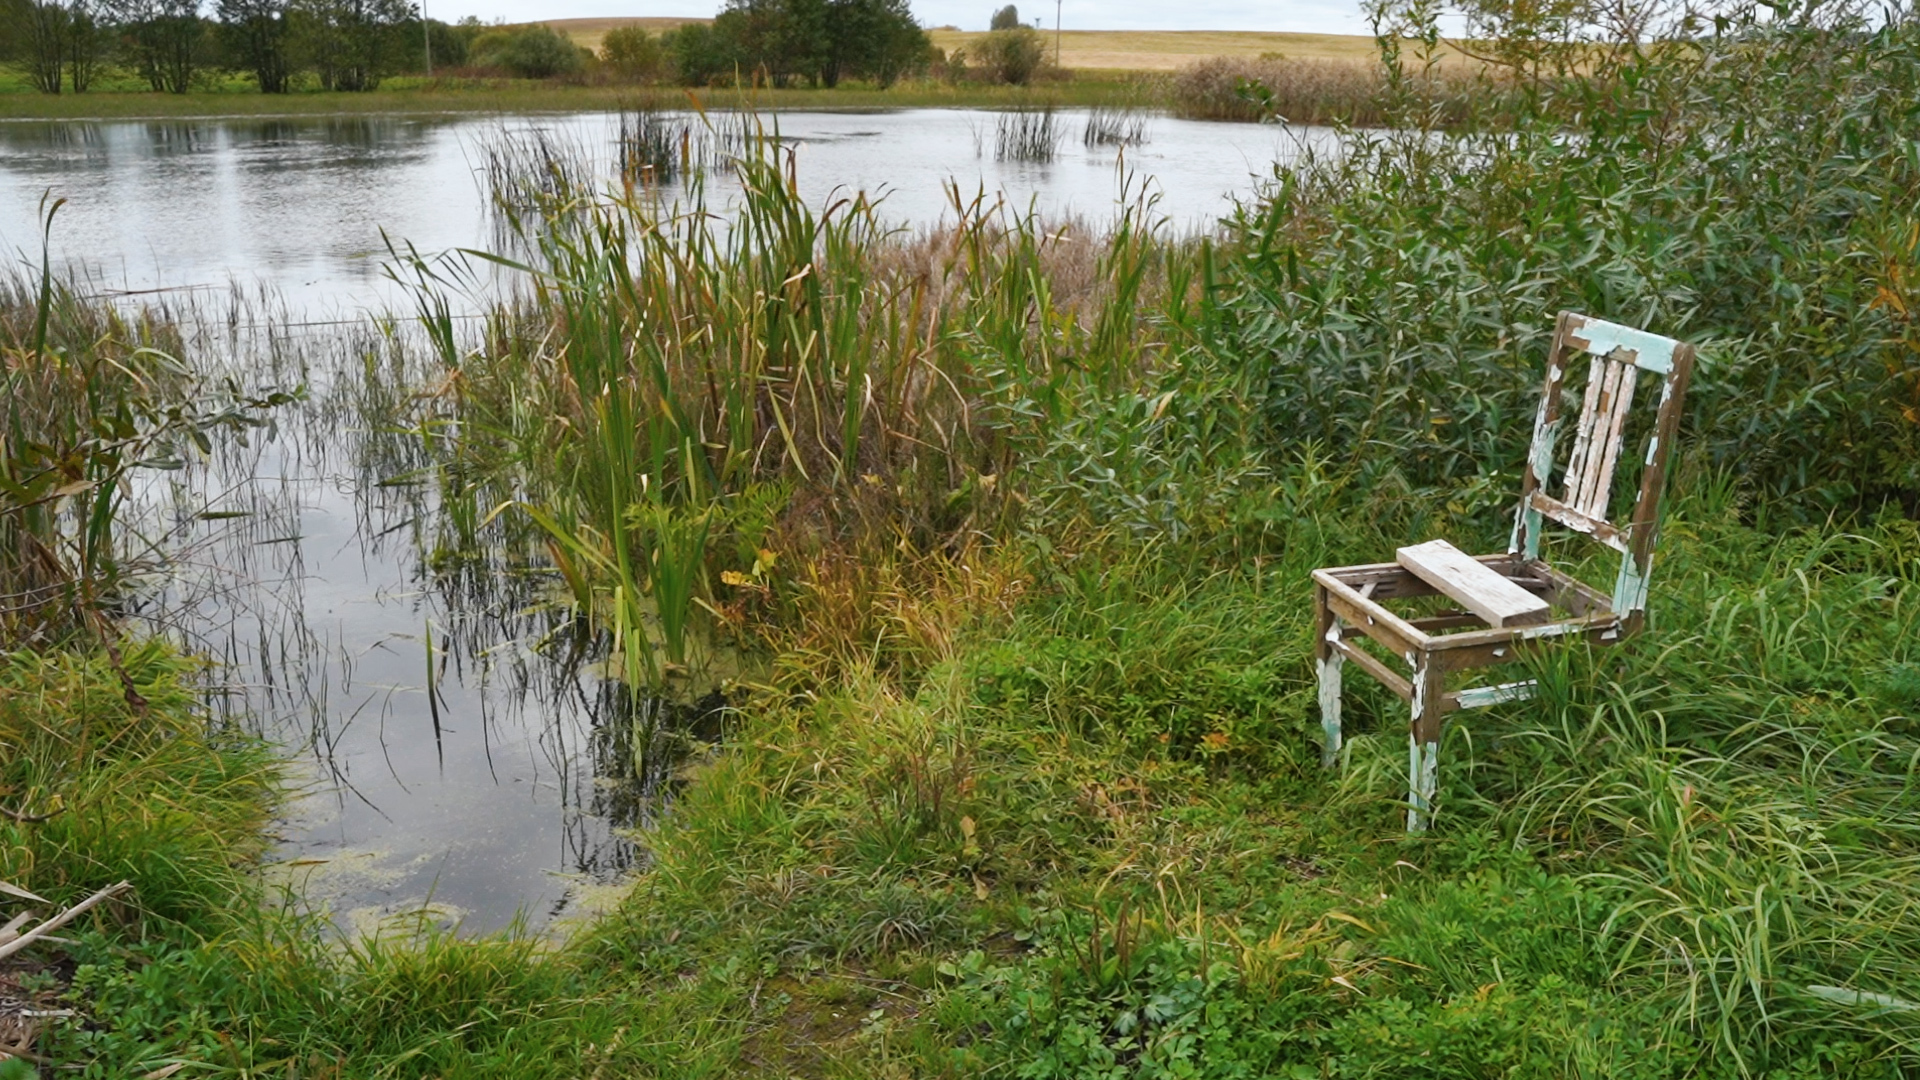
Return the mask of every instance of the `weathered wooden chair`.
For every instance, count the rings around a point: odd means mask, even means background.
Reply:
[[[1606,645],[1637,631],[1643,622],[1662,488],[1696,351],[1690,344],[1572,313],[1561,313],[1555,332],[1509,549],[1505,554],[1470,557],[1441,539],[1398,549],[1395,562],[1314,570],[1319,692],[1327,767],[1335,765],[1341,745],[1342,667],[1349,660],[1411,704],[1409,831],[1424,829],[1434,810],[1442,719],[1447,712],[1530,698],[1533,681],[1510,682],[1448,692],[1447,674],[1515,660],[1523,650],[1576,635]],[[1608,521],[1613,482],[1640,373],[1656,375],[1661,389],[1631,517],[1623,526]],[[1569,576],[1541,560],[1542,531],[1550,520],[1622,553],[1622,562],[1611,597]],[[1571,452],[1563,470],[1556,471],[1555,447],[1563,425],[1562,388],[1579,353],[1589,358],[1587,379]],[[1460,609],[1403,619],[1381,601],[1436,595],[1449,597]],[[1356,641],[1367,637],[1412,669],[1407,677]]]

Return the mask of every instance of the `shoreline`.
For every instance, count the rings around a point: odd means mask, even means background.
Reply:
[[[215,91],[174,96],[149,92],[102,92],[83,95],[41,95],[22,92],[0,95],[0,124],[52,121],[112,121],[194,119],[286,119],[311,117],[420,116],[610,112],[645,106],[727,111],[883,112],[912,108],[1012,108],[1051,105],[1060,108],[1119,106],[1162,109],[1171,105],[1169,95],[1150,77],[1086,78],[1033,87],[920,85],[889,89],[800,89],[698,92],[676,87],[477,88],[436,90],[402,89],[356,93],[339,92],[280,95]]]

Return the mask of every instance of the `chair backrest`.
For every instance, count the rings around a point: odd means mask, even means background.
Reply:
[[[1523,478],[1510,552],[1538,559],[1544,525],[1549,519],[1619,551],[1623,557],[1613,596],[1613,611],[1636,630],[1644,610],[1664,480],[1694,360],[1695,347],[1665,337],[1565,311],[1559,317],[1548,360],[1545,384]],[[1658,410],[1643,459],[1638,495],[1627,523],[1617,524],[1608,519],[1613,483],[1627,432],[1626,421],[1642,371],[1659,377]],[[1588,374],[1569,456],[1557,475],[1555,453],[1563,423],[1562,390],[1569,372],[1585,356]]]

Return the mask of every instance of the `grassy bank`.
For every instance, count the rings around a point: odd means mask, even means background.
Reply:
[[[721,743],[689,761],[630,899],[563,947],[425,936],[326,950],[294,914],[262,915],[228,863],[186,873],[199,914],[89,928],[67,1000],[88,1019],[42,1033],[33,1052],[111,1076],[185,1059],[249,1075],[1102,1076],[1899,1077],[1920,1069],[1920,730],[1920,350],[1915,162],[1898,134],[1920,106],[1920,27],[1771,24],[1521,93],[1496,130],[1445,117],[1423,85],[1389,85],[1390,133],[1285,171],[1222,237],[1172,237],[1143,205],[1106,236],[961,202],[951,229],[914,238],[882,232],[860,206],[806,207],[776,163],[746,163],[736,224],[663,215],[641,189],[587,197],[540,153],[494,173],[527,297],[469,339],[434,318],[444,263],[409,263],[445,376],[414,400],[422,430],[463,432],[441,501],[470,534],[533,529],[549,538],[556,592],[620,639],[623,677],[673,693],[698,669],[702,641],[723,640],[766,655],[765,684],[738,688]],[[1601,313],[1702,344],[1644,637],[1608,650],[1556,649],[1527,662],[1543,693],[1447,725],[1437,828],[1405,834],[1404,707],[1355,678],[1342,768],[1319,767],[1307,572],[1440,534],[1480,551],[1503,544],[1554,310]],[[15,658],[23,732],[67,730],[61,670],[85,670],[108,731],[130,721],[110,670],[86,652]],[[1553,556],[1588,580],[1605,580],[1613,556],[1561,543]],[[260,794],[242,785],[227,842],[243,856]],[[247,753],[176,723],[170,753]],[[96,738],[75,762],[104,770],[141,748]],[[12,838],[90,868],[98,835],[63,846]],[[182,700],[142,673],[147,701]]]
[[[1098,73],[1034,87],[928,82],[901,83],[884,90],[851,84],[832,89],[770,89],[747,92],[707,89],[689,91],[671,87],[583,86],[524,80],[458,80],[388,79],[381,90],[361,93],[319,91],[269,95],[242,89],[174,94],[139,91],[44,95],[22,89],[0,93],[0,121],[21,120],[180,118],[240,116],[413,115],[616,111],[643,102],[722,109],[749,108],[761,111],[914,108],[1004,108],[1050,103],[1061,106],[1154,106],[1165,93],[1156,83],[1124,73]]]

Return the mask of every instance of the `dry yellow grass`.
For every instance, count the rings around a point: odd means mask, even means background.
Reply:
[[[1288,58],[1372,61],[1377,55],[1374,39],[1365,36],[1243,31],[1065,31],[1058,38],[1063,68],[1145,71],[1172,71],[1198,59],[1217,56],[1254,57],[1276,52]],[[982,33],[936,30],[930,32],[937,46],[950,52],[955,47],[970,48]],[[1050,56],[1056,41],[1052,31],[1042,31]]]
[[[658,34],[693,22],[711,22],[712,19],[675,17],[596,17],[546,20],[537,20],[566,36],[576,44],[597,52],[607,31],[621,26],[636,25],[642,26],[651,34]]]
[[[1194,61],[1216,56],[1253,58],[1272,53],[1291,59],[1327,59],[1369,63],[1377,57],[1376,43],[1370,36],[1246,31],[1114,31],[1080,30],[1062,32],[1059,41],[1062,65],[1068,69],[1159,72],[1174,71]],[[654,34],[703,19],[655,17],[651,18],[607,17],[545,20],[546,24],[569,36],[575,43],[597,51],[605,33],[616,26],[639,24]],[[969,48],[983,33],[936,29],[930,32],[936,46],[950,53],[956,47]],[[1050,56],[1056,40],[1052,31],[1042,31]]]

